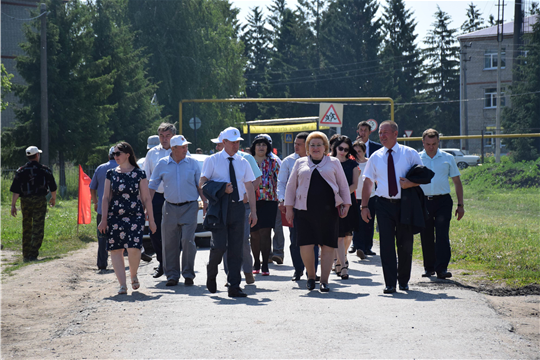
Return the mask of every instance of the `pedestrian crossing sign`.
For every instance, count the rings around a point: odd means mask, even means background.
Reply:
[[[284,134],[285,138],[285,143],[293,143],[293,134],[291,133],[286,133]]]
[[[342,127],[343,105],[344,104],[321,103],[320,102],[319,119],[319,124],[322,125],[334,127]]]

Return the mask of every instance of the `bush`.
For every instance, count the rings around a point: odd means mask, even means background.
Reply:
[[[470,167],[462,171],[461,177],[463,184],[484,189],[491,188],[506,189],[529,188],[540,188],[540,157],[535,161],[525,161],[514,163],[509,161],[509,158],[505,157],[506,159],[500,163],[495,163],[491,161],[487,161],[483,166]]]

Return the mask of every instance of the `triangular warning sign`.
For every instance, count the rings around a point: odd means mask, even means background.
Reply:
[[[333,105],[330,105],[328,109],[323,117],[320,122],[320,125],[342,125],[342,122],[338,114]]]

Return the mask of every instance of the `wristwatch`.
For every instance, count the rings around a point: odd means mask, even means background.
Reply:
[[[369,207],[367,206],[361,206],[363,205],[360,206],[361,210],[366,209]]]
[[[464,207],[464,204],[457,204],[457,207]]]

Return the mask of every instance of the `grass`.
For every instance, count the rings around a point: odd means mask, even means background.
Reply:
[[[39,258],[45,260],[50,260],[55,259],[72,251],[86,247],[88,243],[97,241],[95,218],[91,224],[85,225],[79,225],[79,231],[77,235],[77,214],[78,202],[76,198],[75,200],[59,200],[54,208],[48,208],[45,223],[45,233],[43,243],[40,250]],[[22,214],[20,210],[20,199],[17,203],[18,212],[17,217],[10,216],[10,202],[3,202],[1,209],[1,238],[4,249],[16,251],[18,254],[13,261],[4,264],[2,271],[8,274],[24,265],[22,258]]]

